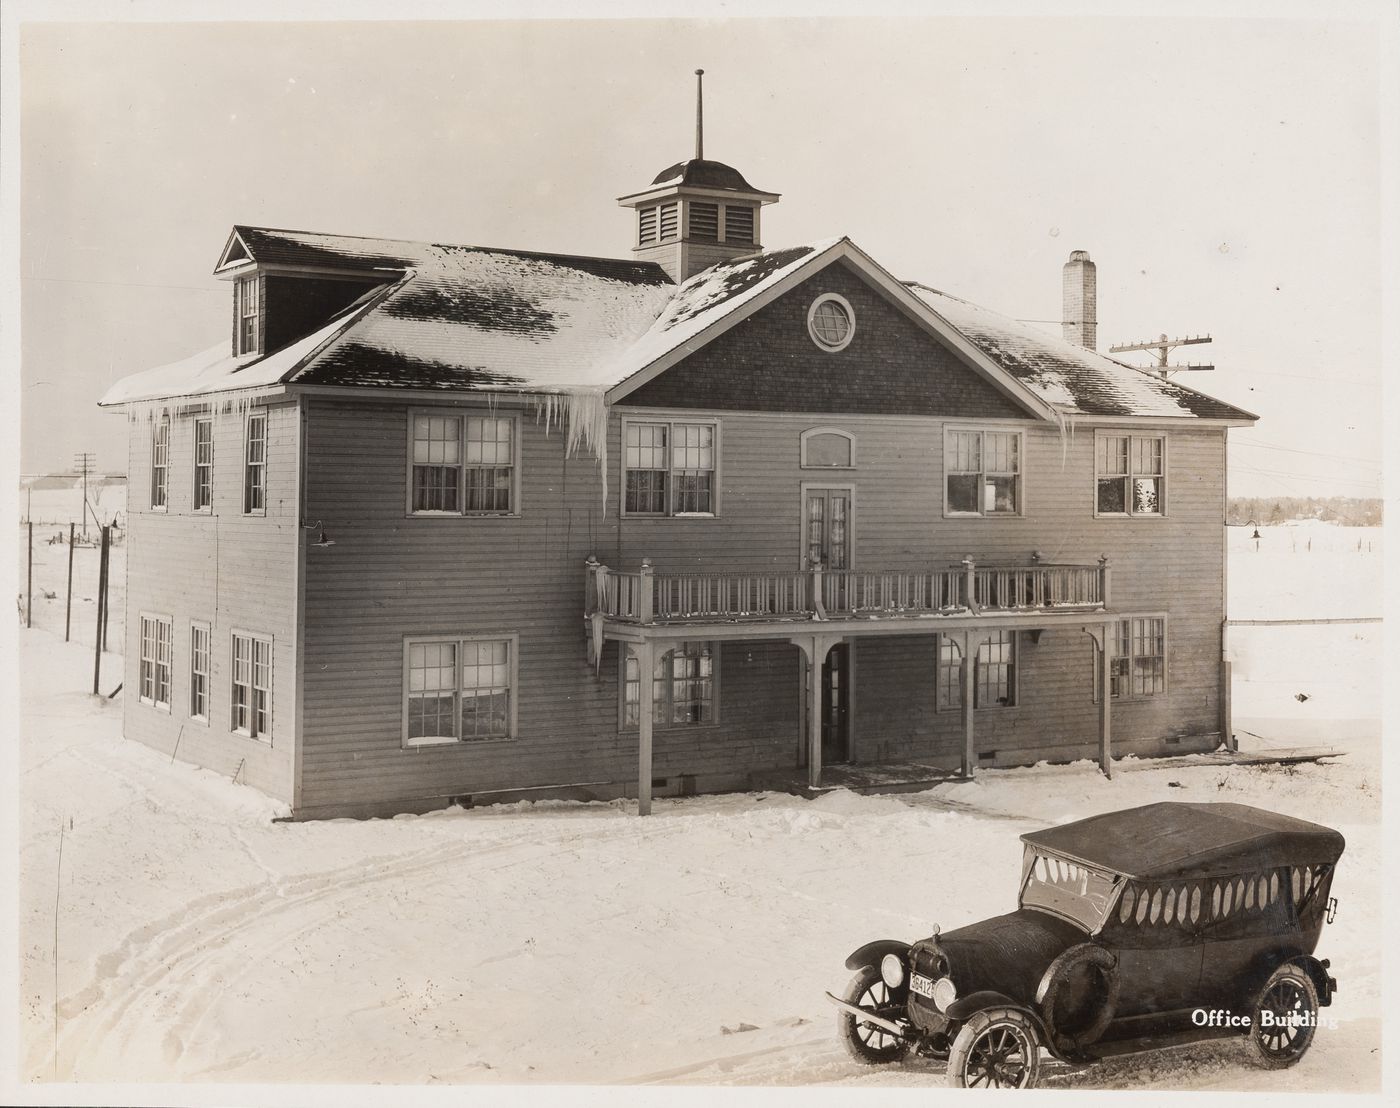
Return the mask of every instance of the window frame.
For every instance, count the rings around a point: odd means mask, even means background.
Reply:
[[[1026,517],[1026,472],[1025,429],[1021,426],[982,424],[944,424],[942,430],[942,450],[940,461],[942,472],[942,516],[946,519],[1021,519]],[[951,434],[975,434],[979,435],[978,454],[979,466],[977,470],[979,495],[985,488],[987,476],[1005,476],[1005,471],[989,471],[986,466],[985,440],[981,437],[987,434],[1015,435],[1018,467],[1014,472],[1016,509],[1010,512],[987,512],[980,507],[974,511],[959,510],[951,508],[948,487],[949,478],[953,473],[968,474],[973,470],[951,470],[948,464],[949,444]]]
[[[192,422],[192,468],[193,472],[192,493],[192,512],[206,514],[212,513],[212,488],[214,457],[214,421],[211,415],[196,416]],[[200,427],[208,427],[208,461],[202,465],[200,459]],[[201,503],[201,493],[207,494],[207,501]],[[205,481],[201,483],[201,470],[205,471]]]
[[[935,712],[962,710],[963,688],[961,665],[961,644],[955,636],[941,633],[936,636],[935,651]],[[1008,683],[1009,703],[974,703],[974,711],[995,710],[999,712],[1020,707],[1019,683],[1021,674],[1020,653],[1020,629],[995,629],[994,634],[1004,634],[1009,636],[1011,655],[1008,665],[1011,671]],[[974,658],[974,701],[980,688],[979,673],[981,666],[980,655],[982,647],[992,645],[990,640],[980,644]],[[959,654],[955,665],[950,667],[943,658],[943,643],[951,644]],[[945,671],[950,668],[956,672],[950,687],[945,678]]]
[[[677,648],[693,643],[708,644],[712,658],[710,716],[708,720],[692,722],[674,722],[671,718],[674,707],[674,678],[670,675],[666,676],[667,693],[663,699],[653,694],[653,732],[668,731],[686,732],[717,727],[721,724],[721,672],[722,640],[686,639],[654,643],[654,667]],[[630,658],[635,657],[632,648],[635,644],[620,641],[618,659],[618,733],[623,734],[634,734],[640,731],[640,722],[630,724],[627,719],[628,697],[627,663]],[[660,722],[655,719],[658,706],[666,705],[666,722]]]
[[[652,418],[636,415],[623,417],[621,424],[621,439],[619,465],[619,507],[622,518],[651,519],[712,519],[721,517],[722,461],[722,421],[715,418],[678,418],[667,415]],[[630,470],[627,464],[628,434],[629,428],[635,425],[663,425],[667,428],[666,453],[667,466],[666,499],[666,510],[659,512],[644,512],[629,510],[627,506],[627,476]],[[713,459],[711,497],[711,510],[707,512],[678,512],[673,510],[675,491],[673,476],[675,472],[673,446],[677,426],[704,426],[712,429],[712,443]],[[638,470],[638,472],[655,472],[650,470]]]
[[[250,516],[263,516],[267,515],[270,425],[268,408],[254,408],[249,410],[244,422],[244,438],[242,473],[242,514]],[[252,447],[255,441],[261,441],[263,455],[258,463],[251,460]],[[260,440],[254,438],[252,433],[255,422],[261,422],[262,432]],[[255,487],[260,495],[261,503],[255,506],[252,501]],[[255,485],[253,479],[256,471],[260,479]]]
[[[428,519],[463,519],[518,518],[522,515],[523,466],[522,421],[519,413],[494,411],[480,408],[420,407],[408,409],[406,432],[406,469],[404,510],[406,517]],[[511,508],[505,511],[489,510],[466,510],[467,472],[469,468],[466,460],[468,423],[469,419],[506,420],[511,423]],[[455,510],[433,509],[414,509],[414,470],[415,423],[420,418],[454,419],[458,421],[458,460],[456,464],[458,475],[457,497],[459,507]]]
[[[518,719],[519,699],[519,634],[515,632],[502,633],[438,634],[411,634],[403,636],[401,670],[401,747],[404,751],[450,747],[475,748],[516,742],[519,737]],[[505,642],[508,646],[508,729],[506,735],[477,738],[435,736],[409,738],[410,671],[412,646],[418,645],[448,643],[456,646],[454,727],[461,732],[461,714],[463,651],[464,643]]]
[[[1169,669],[1169,619],[1165,613],[1150,613],[1145,615],[1131,615],[1122,617],[1114,623],[1114,652],[1110,656],[1111,660],[1124,659],[1128,662],[1122,677],[1129,689],[1126,693],[1111,692],[1113,702],[1127,702],[1161,700],[1170,694]],[[1134,650],[1136,639],[1133,623],[1146,621],[1160,621],[1162,646],[1162,687],[1160,691],[1141,693],[1133,691],[1134,662],[1140,657]],[[1092,683],[1093,703],[1100,703],[1102,695],[1102,676],[1097,644],[1091,644],[1091,656],[1093,660],[1093,679]],[[1128,627],[1126,639],[1130,652],[1125,656],[1117,653],[1119,638],[1125,623]],[[1145,658],[1155,658],[1159,655],[1140,655]],[[1111,674],[1110,679],[1112,683],[1119,675]]]
[[[261,287],[260,274],[255,273],[238,278],[235,283],[236,350],[234,356],[239,357],[259,354],[262,349],[262,336]],[[252,323],[250,340],[247,331],[247,325],[250,319]]]
[[[1167,518],[1170,506],[1169,475],[1169,434],[1164,430],[1141,434],[1129,429],[1097,428],[1095,432],[1093,461],[1094,473],[1092,496],[1093,519],[1110,519],[1154,520]],[[1160,479],[1159,510],[1155,512],[1137,512],[1133,510],[1133,481],[1138,477]],[[1107,439],[1128,439],[1127,473],[1122,474],[1104,473],[1101,464],[1101,443]],[[1161,474],[1138,474],[1135,470],[1134,440],[1156,440],[1161,446]],[[1125,510],[1121,512],[1101,511],[1099,505],[1099,490],[1100,480],[1120,478],[1126,483]]]
[[[275,703],[275,666],[274,637],[270,634],[234,628],[229,633],[229,732],[271,746],[274,740],[276,724]],[[236,690],[238,684],[238,639],[246,639],[250,643],[248,656],[249,674],[248,687],[249,691],[248,708],[250,724],[241,727],[238,720],[239,706]],[[256,683],[257,645],[264,645],[267,650],[268,685],[261,691]],[[267,727],[261,731],[256,727],[256,698],[252,695],[258,691],[266,692],[266,705]]]
[[[168,410],[155,417],[152,425],[150,445],[150,510],[156,512],[168,512],[170,496],[171,419]]]
[[[826,471],[849,471],[857,468],[856,445],[856,435],[839,427],[822,426],[810,428],[800,433],[800,468],[809,470]],[[846,439],[849,445],[850,462],[845,465],[825,465],[809,461],[808,454],[809,439],[824,435],[834,435]]]
[[[207,621],[190,620],[189,646],[190,650],[188,717],[193,721],[208,725],[211,719],[213,656],[213,644],[211,624]],[[204,680],[204,711],[201,713],[196,710],[196,679],[201,676]],[[202,633],[204,640],[204,661],[206,669],[202,672],[196,668],[199,654],[195,637]]]
[[[141,610],[138,621],[138,664],[137,689],[139,702],[169,714],[173,699],[173,677],[174,659],[173,636],[173,620],[170,615]],[[166,659],[164,663],[165,675],[165,700],[159,699],[160,685],[160,631],[163,627],[165,634]],[[148,659],[146,652],[147,636],[146,627],[147,623],[154,624],[155,631],[152,641],[156,652]],[[151,684],[151,695],[147,695],[145,689],[148,662],[150,666]]]
[[[857,320],[855,311],[850,302],[842,295],[832,292],[825,292],[814,299],[808,309],[806,318],[809,337],[820,350],[827,353],[835,353],[845,350],[851,343],[857,330]],[[842,339],[834,344],[819,336],[815,323],[816,316],[821,307],[829,303],[834,303],[842,309],[848,322],[848,330]]]

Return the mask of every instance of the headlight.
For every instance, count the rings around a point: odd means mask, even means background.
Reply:
[[[905,971],[902,957],[893,953],[884,956],[881,962],[881,975],[886,985],[893,989],[899,987],[904,981]]]
[[[944,1013],[957,998],[957,990],[950,977],[945,976],[940,978],[934,983],[932,998],[936,1007]]]

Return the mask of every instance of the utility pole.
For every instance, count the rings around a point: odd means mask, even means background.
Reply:
[[[74,455],[74,467],[81,473],[83,484],[83,496],[84,508],[82,525],[83,529],[83,538],[86,543],[88,536],[87,528],[88,500],[87,478],[94,464],[94,455],[90,452],[81,452]]]
[[[1169,339],[1163,333],[1158,340],[1136,343],[1114,345],[1109,348],[1109,352],[1150,351],[1157,355],[1158,364],[1151,369],[1163,379],[1167,379],[1171,373],[1182,371],[1210,371],[1216,369],[1213,364],[1168,365],[1168,351],[1177,347],[1182,346],[1210,343],[1213,339],[1208,335]]]

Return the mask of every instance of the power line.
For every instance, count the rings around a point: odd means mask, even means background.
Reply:
[[[1236,446],[1285,452],[1341,461],[1347,461],[1379,466],[1381,462],[1377,459],[1359,458],[1352,456],[1343,456],[1321,452],[1316,452],[1258,442],[1238,441],[1230,444]]]
[[[228,289],[144,283],[63,278],[40,276],[22,276],[20,281],[41,281],[55,283],[87,284],[107,286],[195,291],[228,295]]]
[[[1237,462],[1234,467],[1250,473],[1278,478],[1287,478],[1291,481],[1308,480],[1324,480],[1341,484],[1348,484],[1374,490],[1379,494],[1381,487],[1379,481],[1366,481],[1355,479],[1332,477],[1332,476],[1313,478],[1293,472],[1277,471],[1261,469],[1242,463]],[[1288,482],[1279,482],[1293,490],[1294,494],[1300,496],[1308,495],[1297,490],[1295,486]]]

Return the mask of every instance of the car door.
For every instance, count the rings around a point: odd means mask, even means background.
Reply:
[[[1204,956],[1199,1005],[1235,1009],[1251,1001],[1250,993],[1259,983],[1250,979],[1259,957],[1268,950],[1297,943],[1297,927],[1287,870],[1276,870],[1217,878],[1204,883],[1208,886],[1208,901],[1203,922]]]
[[[1196,1004],[1203,964],[1203,947],[1199,925],[1202,893],[1197,882],[1155,883],[1128,882],[1102,931],[1099,940],[1117,956],[1120,987],[1116,1013],[1120,1017],[1173,1012]]]

